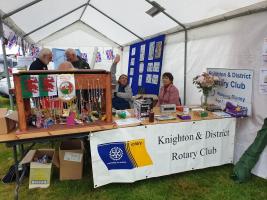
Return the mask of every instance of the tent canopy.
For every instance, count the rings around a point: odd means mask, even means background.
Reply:
[[[153,17],[149,16],[146,11],[152,8],[151,1],[145,0],[116,0],[112,1],[100,0],[77,0],[73,1],[69,0],[37,0],[33,1],[27,0],[1,0],[0,5],[3,22],[10,20],[17,27],[24,32],[24,36],[36,43],[43,43],[43,40],[52,41],[48,38],[54,36],[53,33],[62,31],[66,28],[71,28],[71,26],[75,26],[75,22],[81,22],[78,28],[82,31],[89,28],[97,33],[101,33],[101,37],[108,38],[113,45],[121,46],[153,36],[162,33],[184,29],[178,25],[177,21],[181,23],[186,27],[190,27],[190,25],[212,20],[217,17],[224,17],[231,13],[235,13],[247,11],[251,11],[262,8],[266,8],[267,1],[257,0],[197,0],[182,0],[178,1],[154,0],[166,10]]]

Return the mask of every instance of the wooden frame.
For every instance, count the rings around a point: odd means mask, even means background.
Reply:
[[[83,89],[88,89],[88,85],[82,80],[99,80],[99,85],[96,87],[103,89],[104,93],[104,97],[102,102],[105,102],[102,105],[105,109],[106,118],[104,122],[107,123],[112,123],[112,97],[111,78],[111,73],[104,70],[77,70],[65,71],[51,70],[41,71],[37,70],[35,71],[30,71],[20,72],[13,74],[14,80],[15,94],[18,113],[19,124],[19,128],[20,132],[24,132],[28,130],[27,122],[27,118],[30,113],[30,102],[28,97],[23,99],[21,86],[21,75],[35,75],[58,74],[74,74],[76,90]]]

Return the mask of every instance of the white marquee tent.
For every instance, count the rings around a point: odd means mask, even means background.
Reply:
[[[235,150],[235,160],[238,160],[246,148],[251,144],[262,125],[267,113],[267,96],[259,93],[259,68],[267,67],[267,63],[263,62],[262,55],[263,40],[267,37],[267,1],[253,0],[182,0],[176,1],[172,0],[155,0],[164,10],[154,17],[149,16],[146,12],[154,4],[147,0],[115,0],[111,1],[97,0],[37,0],[33,1],[25,0],[0,0],[1,20],[29,43],[36,43],[44,47],[57,48],[77,47],[82,48],[97,46],[119,48],[123,47],[122,56],[122,64],[118,73],[127,73],[129,50],[129,44],[160,34],[166,34],[165,48],[163,58],[163,72],[168,71],[172,72],[175,78],[174,82],[187,104],[199,104],[200,95],[192,84],[192,78],[209,67],[216,68],[254,69],[253,98],[253,117],[238,120]],[[265,149],[259,161],[253,170],[254,174],[267,179],[267,150]]]

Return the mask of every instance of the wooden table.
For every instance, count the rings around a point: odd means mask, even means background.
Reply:
[[[8,134],[0,135],[0,143],[6,143],[8,147],[13,147],[13,154],[15,166],[16,180],[15,199],[18,199],[18,193],[19,187],[22,181],[24,173],[22,173],[22,176],[19,176],[18,165],[19,167],[19,161],[18,157],[17,146],[20,145],[21,149],[21,159],[32,146],[28,149],[24,150],[23,144],[35,143],[54,140],[58,139],[77,138],[83,138],[88,137],[89,133],[107,130],[111,129],[122,128],[133,126],[145,125],[162,124],[182,122],[185,121],[180,119],[175,116],[182,113],[177,112],[178,113],[171,114],[177,118],[174,120],[159,121],[155,119],[156,120],[152,123],[149,122],[148,119],[142,120],[141,123],[134,124],[122,127],[118,127],[115,123],[107,123],[99,122],[93,125],[80,125],[71,127],[67,127],[62,125],[57,125],[52,128],[46,129],[29,128],[29,130],[22,132],[14,131]],[[187,121],[195,121],[215,119],[219,119],[221,118],[209,112],[207,117],[200,117],[194,113],[190,113],[192,119]],[[154,108],[153,110],[156,116],[157,115],[161,114],[159,108]],[[133,110],[127,110],[131,113],[131,117],[135,117],[134,116]],[[117,117],[113,117],[113,121],[117,119]]]

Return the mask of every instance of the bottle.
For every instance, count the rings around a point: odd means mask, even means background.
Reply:
[[[152,123],[154,122],[154,112],[152,111],[150,111],[149,116],[149,122]]]
[[[183,114],[186,115],[190,114],[189,113],[189,107],[184,106],[183,110]]]

